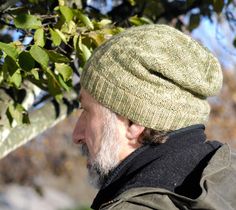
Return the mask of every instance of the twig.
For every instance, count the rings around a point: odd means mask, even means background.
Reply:
[[[14,24],[6,23],[8,22],[1,20],[3,19],[0,19],[0,23],[4,25],[7,25],[11,27],[16,28]]]
[[[59,46],[58,47],[64,54],[68,54],[67,53],[64,49]]]

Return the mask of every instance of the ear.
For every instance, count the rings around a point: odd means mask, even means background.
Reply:
[[[139,139],[139,138],[143,131],[144,131],[145,127],[142,126],[135,123],[130,123],[130,124],[127,129],[126,136],[129,140],[134,140],[135,138],[135,140]]]

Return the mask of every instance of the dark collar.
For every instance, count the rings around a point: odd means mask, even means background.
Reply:
[[[206,138],[204,131],[206,126],[199,124],[177,130],[170,133],[167,143],[156,145],[157,144],[149,145],[145,145],[139,148],[132,153],[113,170],[103,185],[100,190],[105,188],[113,182],[120,178],[124,174],[128,175],[135,172],[142,164],[142,166],[160,157],[168,152],[169,149],[176,150],[180,149],[184,147],[189,147],[193,144],[204,142]],[[145,159],[143,157],[145,153]],[[148,149],[148,153],[146,152]]]
[[[110,173],[108,178],[101,188],[94,200],[94,201],[91,207],[94,209],[98,209],[103,203],[107,202],[115,197],[125,189],[130,181],[135,182],[140,185],[140,179],[134,179],[135,176],[145,169],[149,167],[153,163],[157,163],[162,161],[165,165],[167,160],[165,158],[171,157],[175,154],[183,153],[190,148],[194,148],[193,145],[197,145],[205,143],[206,138],[204,133],[205,127],[204,125],[194,125],[186,128],[180,129],[170,133],[167,142],[163,144],[147,145],[142,146],[131,154],[123,161]],[[154,173],[158,173],[159,169],[163,170],[163,166],[158,166],[154,165],[155,169]],[[151,183],[141,183],[145,186]],[[166,186],[160,186],[165,187]]]

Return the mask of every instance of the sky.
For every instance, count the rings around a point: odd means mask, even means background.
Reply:
[[[213,18],[213,22],[211,22],[208,18],[204,18],[201,22],[200,26],[192,32],[192,36],[193,38],[198,40],[218,57],[223,67],[227,70],[235,70],[236,72],[236,49],[233,45],[233,41],[236,36],[236,33],[231,30],[227,22],[225,22],[221,24],[217,22],[216,18]]]

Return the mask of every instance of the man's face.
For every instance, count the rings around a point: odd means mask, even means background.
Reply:
[[[103,121],[104,115],[103,117],[101,110],[100,112],[100,107],[101,105],[96,102],[86,91],[82,89],[80,93],[80,100],[81,104],[82,112],[76,124],[73,134],[73,139],[75,143],[85,144],[88,148],[90,157],[89,156],[89,161],[93,161],[100,148],[102,132],[103,132]]]
[[[92,179],[96,179],[95,182],[100,182],[103,177],[113,168],[119,163],[119,135],[117,121],[117,116],[104,107],[91,97],[89,93],[83,89],[81,89],[80,96],[80,100],[82,109],[83,109],[74,129],[73,136],[73,141],[77,144],[82,144],[82,148],[83,152],[88,158],[87,166],[89,170]],[[99,186],[99,183],[95,184]],[[98,176],[100,177],[93,177]]]

